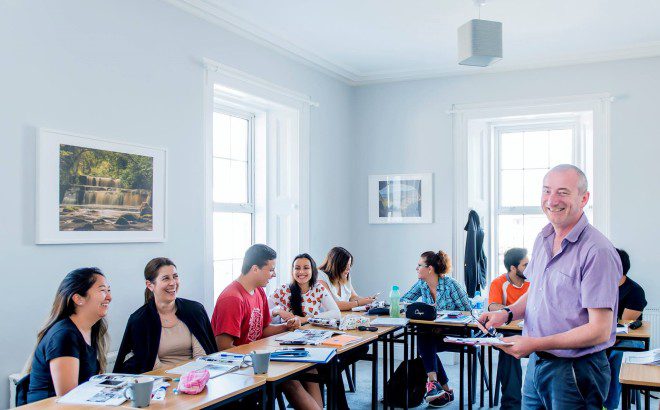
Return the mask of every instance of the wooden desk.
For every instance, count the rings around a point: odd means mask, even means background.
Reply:
[[[622,409],[629,410],[630,393],[632,389],[645,390],[645,409],[650,410],[650,391],[660,391],[660,366],[642,365],[638,365],[622,363],[619,379],[622,386]]]
[[[178,384],[172,381],[167,390],[165,399],[161,401],[152,401],[148,409],[179,409],[184,410],[201,409],[219,404],[226,404],[239,399],[247,395],[262,391],[262,403],[265,403],[265,389],[266,379],[261,376],[247,376],[230,373],[209,380],[205,389],[199,395],[174,394],[173,389]],[[47,399],[19,407],[20,409],[33,410],[42,409],[75,410],[87,409],[100,410],[104,406],[84,405],[76,405],[60,404],[56,402],[56,397]],[[134,409],[129,401],[127,401],[118,408]],[[165,375],[166,368],[146,374]]]

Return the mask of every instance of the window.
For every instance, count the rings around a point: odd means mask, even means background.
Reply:
[[[213,200],[213,254],[214,300],[229,283],[240,275],[244,253],[254,242],[254,186],[253,182],[254,168],[253,154],[254,124],[253,116],[238,111],[224,112],[217,109],[213,114],[213,152],[212,156],[213,178],[212,196]]]
[[[536,237],[540,231],[548,222],[540,206],[542,182],[544,176],[550,168],[563,163],[575,164],[590,174],[585,168],[581,149],[583,145],[579,122],[568,122],[546,123],[511,126],[494,126],[495,148],[494,157],[496,166],[495,179],[495,213],[494,246],[497,258],[497,264],[494,268],[493,277],[504,268],[503,263],[504,252],[513,247],[526,247],[530,254]],[[590,205],[584,209],[591,221]]]

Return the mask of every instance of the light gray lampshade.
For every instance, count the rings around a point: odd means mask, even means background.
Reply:
[[[458,48],[459,64],[464,65],[484,67],[502,59],[502,22],[474,19],[458,28]]]

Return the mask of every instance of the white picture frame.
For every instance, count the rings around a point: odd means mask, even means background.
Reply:
[[[84,135],[44,128],[40,128],[37,133],[36,166],[36,244],[108,243],[141,242],[164,242],[166,238],[166,171],[167,153],[165,149],[112,141]],[[99,175],[83,175],[86,167]],[[121,171],[124,178],[106,177],[112,172],[114,176]]]
[[[370,175],[368,188],[369,202],[369,224],[422,223],[433,223],[433,173],[420,173],[413,174]]]

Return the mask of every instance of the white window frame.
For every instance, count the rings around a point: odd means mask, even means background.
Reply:
[[[470,210],[475,209],[485,221],[482,225],[487,234],[484,243],[484,252],[492,248],[491,243],[494,233],[493,227],[494,177],[483,169],[469,170],[470,159],[476,156],[483,160],[485,169],[492,170],[491,153],[495,149],[492,139],[493,129],[481,126],[497,119],[508,118],[514,121],[523,117],[532,120],[536,117],[554,115],[561,117],[563,113],[589,113],[593,122],[593,146],[592,150],[593,174],[589,181],[591,189],[595,192],[597,203],[593,210],[594,217],[591,222],[605,235],[609,235],[610,216],[610,108],[613,98],[607,93],[524,100],[500,101],[471,104],[454,104],[448,114],[452,115],[452,120],[454,179],[454,206],[452,255],[456,266],[464,266],[464,254],[466,234],[463,229],[465,221]],[[464,269],[460,269],[453,273],[457,280],[464,283]],[[489,273],[499,269],[491,256],[489,260]],[[482,135],[472,136],[473,129],[483,127]],[[580,147],[580,152],[584,159],[587,147]],[[472,149],[476,145],[481,145],[477,153]]]
[[[214,305],[213,232],[212,226],[214,212],[212,176],[213,111],[217,108],[239,112],[247,112],[253,115],[253,148],[251,153],[254,166],[251,180],[253,196],[253,243],[267,243],[278,252],[277,271],[277,280],[270,283],[269,288],[273,288],[279,281],[288,280],[289,259],[302,250],[309,250],[310,239],[309,192],[309,151],[311,107],[320,106],[307,96],[272,83],[204,57],[204,89],[203,102],[204,112],[205,199],[204,295],[203,302],[208,311],[213,311]],[[221,209],[238,209],[241,205],[234,205]]]

